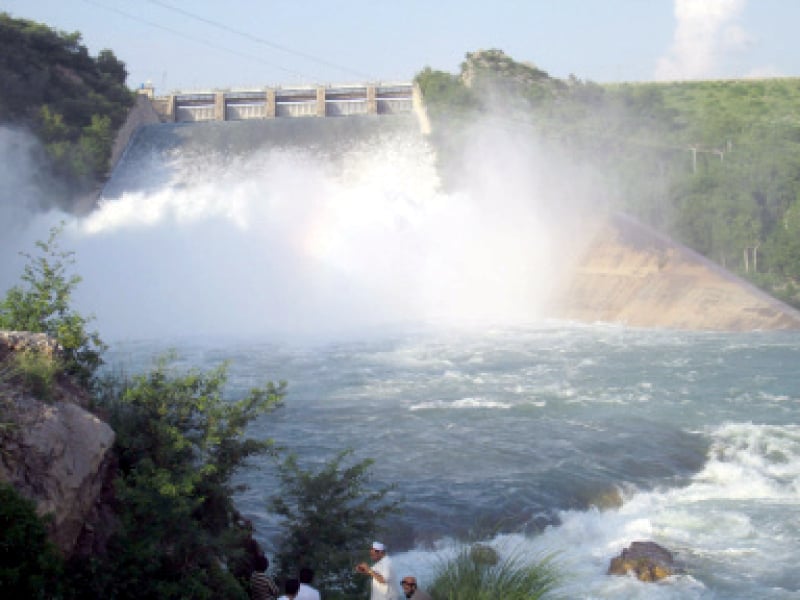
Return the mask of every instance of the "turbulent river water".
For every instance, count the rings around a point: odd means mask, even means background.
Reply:
[[[492,543],[503,553],[535,558],[553,554],[565,577],[561,592],[566,598],[777,599],[800,597],[800,333],[730,334],[632,330],[618,325],[561,323],[541,319],[541,299],[556,279],[571,236],[559,234],[559,221],[577,215],[592,177],[507,131],[486,130],[466,149],[459,191],[443,191],[433,155],[408,120],[299,120],[162,126],[143,129],[108,183],[100,208],[84,218],[67,218],[62,246],[74,250],[82,282],[74,300],[110,344],[108,365],[136,372],[166,349],[177,348],[181,366],[205,368],[229,359],[232,397],[268,380],[288,380],[286,406],[256,423],[250,434],[273,438],[309,465],[320,464],[345,447],[354,449],[354,459],[373,458],[375,484],[395,484],[403,508],[385,535],[398,569],[428,582],[436,565],[468,540]],[[610,559],[635,540],[654,540],[673,551],[686,570],[657,586],[605,574]],[[280,530],[264,506],[277,490],[271,461],[238,475],[250,488],[236,497],[269,552]],[[24,250],[60,215],[31,219],[24,233],[4,233],[2,242]],[[10,251],[0,270],[3,287],[17,280],[20,265]]]
[[[561,591],[571,598],[797,598],[800,593],[800,426],[800,334],[755,333],[733,335],[636,331],[610,326],[553,324],[445,330],[419,326],[370,337],[299,346],[258,341],[198,339],[174,342],[186,364],[210,366],[231,359],[231,389],[241,392],[270,378],[290,381],[286,406],[257,424],[253,432],[272,437],[313,465],[349,446],[358,458],[373,457],[376,484],[396,483],[403,510],[386,535],[399,569],[425,578],[465,540],[484,540],[511,554],[539,557],[554,553],[567,578]],[[658,586],[606,575],[609,559],[634,540],[654,540],[673,551],[687,571]],[[238,497],[242,510],[253,519],[267,549],[279,531],[265,509],[266,498],[276,492],[269,461],[263,467],[240,475],[251,488]],[[132,366],[157,349],[154,343],[118,344],[117,359]]]

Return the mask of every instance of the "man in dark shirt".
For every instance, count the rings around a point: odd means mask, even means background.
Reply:
[[[266,571],[269,565],[269,562],[265,555],[261,554],[256,556],[254,570],[251,576],[250,584],[251,588],[251,598],[254,600],[275,600],[278,596],[278,589],[275,583],[266,575]]]

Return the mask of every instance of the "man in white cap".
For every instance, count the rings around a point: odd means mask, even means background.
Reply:
[[[366,563],[359,563],[356,567],[356,571],[360,573],[367,574],[371,577],[371,593],[370,600],[398,600],[398,590],[390,560],[386,553],[385,547],[382,543],[375,541],[370,548],[370,557],[373,563],[372,568]]]

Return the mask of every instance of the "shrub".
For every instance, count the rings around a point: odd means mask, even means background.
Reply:
[[[81,279],[78,275],[67,276],[67,270],[74,262],[74,253],[61,250],[58,244],[58,237],[63,230],[63,222],[60,226],[52,228],[47,241],[37,241],[36,245],[40,252],[39,256],[22,253],[28,260],[21,278],[25,286],[13,286],[0,303],[0,328],[12,330],[46,333],[57,341],[63,352],[63,365],[66,372],[74,376],[85,385],[93,384],[95,372],[102,364],[101,354],[106,349],[97,332],[88,331],[87,326],[91,319],[83,316],[70,306],[71,295]]]
[[[284,533],[275,556],[279,572],[292,578],[303,565],[315,569],[317,583],[326,598],[338,594],[348,598],[358,597],[362,588],[363,577],[355,575],[354,566],[381,529],[381,520],[398,509],[398,502],[385,499],[393,487],[374,489],[368,488],[369,468],[374,462],[369,459],[347,466],[344,461],[352,454],[352,450],[344,450],[316,471],[299,468],[295,455],[289,455],[279,467],[281,492],[270,500],[270,509],[283,518]]]
[[[249,457],[272,450],[272,440],[246,438],[245,429],[255,418],[277,406],[286,392],[284,383],[251,390],[245,398],[235,401],[225,398],[226,364],[207,372],[176,373],[170,367],[173,356],[163,356],[149,373],[102,387],[105,395],[98,399],[98,407],[109,415],[109,421],[117,434],[115,450],[119,464],[115,484],[120,530],[110,539],[108,556],[85,565],[72,565],[73,582],[83,598],[246,599],[244,588],[229,569],[239,556],[249,533],[239,520],[232,499],[234,488],[230,481],[235,470],[245,465]]]
[[[5,382],[13,382],[42,401],[49,402],[53,400],[53,389],[58,373],[62,372],[62,367],[58,359],[46,352],[42,352],[34,349],[28,349],[19,353],[15,353],[3,370],[0,376]]]
[[[45,526],[41,519],[37,516],[33,502],[22,497],[8,484],[0,482],[0,597],[9,598],[41,599],[58,597],[60,590],[59,578],[62,568],[61,559],[54,547],[48,540]]]
[[[554,590],[560,579],[551,557],[538,561],[527,560],[520,552],[512,552],[504,557],[500,556],[498,561],[478,559],[486,554],[485,547],[478,554],[471,547],[465,547],[452,559],[441,564],[428,591],[437,600],[495,600],[499,598],[506,600],[537,600]]]

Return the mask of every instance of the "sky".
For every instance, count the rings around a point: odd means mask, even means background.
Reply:
[[[64,32],[78,31],[92,56],[107,48],[126,64],[131,89],[149,81],[160,95],[179,90],[263,88],[284,85],[410,81],[424,67],[457,73],[466,52],[497,47],[519,62],[529,62],[561,79],[572,75],[599,83],[634,81],[800,76],[800,43],[796,43],[796,27],[800,20],[800,1],[794,0],[425,0],[261,0],[0,0],[0,9],[16,17],[38,21]]]

